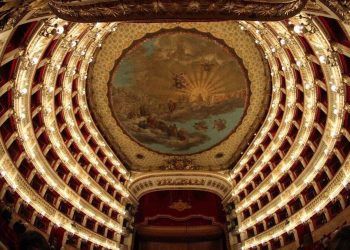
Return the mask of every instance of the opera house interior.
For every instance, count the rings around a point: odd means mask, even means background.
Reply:
[[[0,249],[160,250],[241,250],[350,249],[350,3],[346,0],[0,0]]]

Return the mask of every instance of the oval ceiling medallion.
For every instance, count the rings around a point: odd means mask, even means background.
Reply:
[[[142,146],[160,153],[179,155],[197,153],[211,148],[227,138],[235,129],[240,122],[249,101],[249,81],[247,73],[241,62],[232,49],[221,41],[207,34],[192,30],[175,29],[158,32],[147,36],[131,45],[116,62],[111,75],[109,90],[110,105],[114,116],[119,124],[128,135]]]
[[[87,98],[90,110],[98,127],[125,166],[135,171],[186,169],[191,170],[224,170],[235,162],[265,118],[269,106],[271,89],[270,72],[263,55],[250,35],[245,31],[240,30],[239,22],[185,23],[119,23],[115,31],[106,36],[101,48],[95,52],[95,61],[89,66],[87,86]]]

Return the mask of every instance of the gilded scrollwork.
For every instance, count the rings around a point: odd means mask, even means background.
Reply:
[[[205,183],[205,179],[189,178],[169,178],[167,179],[161,179],[157,181],[157,185],[160,186],[175,186],[179,185],[183,186],[198,185],[204,185]]]
[[[196,174],[189,172],[185,174],[181,174],[172,172],[167,172],[169,173],[147,175],[149,174],[142,174],[137,178],[130,184],[129,188],[133,196],[134,196],[138,199],[143,195],[149,192],[172,189],[193,189],[204,190],[215,193],[223,198],[227,197],[228,193],[232,188],[231,184],[225,179],[222,178],[222,176],[216,174],[212,174],[208,172],[196,172]]]
[[[343,21],[348,24],[350,24],[350,1],[346,0],[321,0],[321,2],[327,6],[330,9]]]
[[[0,32],[5,31],[11,29],[16,26],[16,25],[23,17],[25,15],[30,11],[39,9],[45,6],[47,6],[48,1],[46,0],[14,0],[12,1],[5,1],[5,2],[0,8]]]
[[[49,3],[54,13],[61,18],[72,21],[86,22],[107,21],[137,21],[165,21],[184,20],[188,21],[213,20],[231,20],[235,19],[258,20],[282,20],[298,13],[305,5],[308,0],[282,1],[271,1],[267,2],[261,1],[231,1],[233,0],[217,1],[200,0],[194,1],[180,1],[182,0],[170,1],[158,0],[153,2],[147,1],[100,1],[97,3],[93,1],[65,1],[51,0]]]
[[[175,157],[166,160],[166,164],[160,169],[169,170],[198,170],[199,168],[197,165],[196,167],[192,159],[189,159],[185,157]]]
[[[181,200],[174,202],[169,206],[169,208],[174,209],[180,212],[184,211],[185,210],[190,209],[192,207],[189,202],[185,202]]]

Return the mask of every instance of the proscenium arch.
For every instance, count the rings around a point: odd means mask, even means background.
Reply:
[[[205,191],[213,193],[219,196],[224,202],[231,197],[229,194],[232,189],[232,185],[223,175],[210,172],[200,172],[188,171],[190,172],[181,173],[171,172],[147,174],[142,175],[133,179],[129,186],[129,189],[132,195],[138,200],[144,195],[148,193],[156,191],[169,190],[194,190]]]

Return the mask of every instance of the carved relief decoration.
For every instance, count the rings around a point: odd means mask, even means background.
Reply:
[[[47,7],[48,5],[48,1],[46,0],[19,0],[15,1],[7,1],[2,5],[0,7],[0,32],[11,29],[11,28],[15,27],[18,22],[26,15],[32,10],[36,10]]]
[[[185,210],[190,209],[192,206],[187,202],[185,202],[181,200],[174,202],[169,206],[169,208],[177,210],[177,211],[181,212]]]
[[[223,225],[219,223],[212,217],[201,215],[197,214],[184,217],[176,217],[169,215],[164,214],[160,214],[155,216],[150,217],[146,217],[144,222],[143,222],[138,225],[135,226],[137,227],[141,227],[139,226],[147,225],[151,224],[152,221],[155,221],[159,219],[168,219],[174,221],[180,222],[187,221],[193,219],[200,219],[205,220],[209,222],[213,225],[223,226]]]
[[[339,18],[343,21],[348,24],[350,24],[350,1],[346,0],[321,0],[321,2],[331,9],[334,13],[338,15]]]
[[[176,157],[166,160],[166,164],[160,169],[167,170],[195,170],[199,169],[198,167],[194,165],[193,160],[189,159],[185,157]]]
[[[263,1],[256,0],[242,1],[216,0],[218,1],[201,0],[191,1],[175,0],[171,1],[167,0],[147,1],[143,0],[139,1],[123,0],[125,1],[95,1],[91,0],[81,1],[69,1],[51,0],[50,5],[54,13],[61,18],[71,21],[87,22],[108,21],[160,21],[164,22],[169,21],[180,21],[239,20],[282,20],[299,13],[308,0],[299,0],[289,1],[285,0]]]
[[[175,172],[159,172],[151,174],[141,174],[134,179],[131,183],[128,188],[133,196],[138,199],[145,194],[156,191],[165,190],[177,190],[181,189],[194,190],[202,190],[214,193],[221,197],[224,201],[232,188],[232,183],[228,182],[224,174],[219,174],[208,172],[189,172],[183,173]],[[175,206],[179,206],[179,204],[173,204]],[[184,204],[180,204],[182,206]]]

